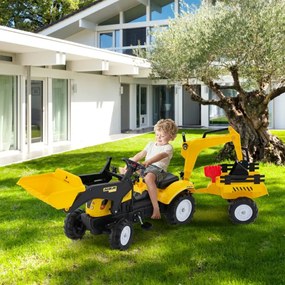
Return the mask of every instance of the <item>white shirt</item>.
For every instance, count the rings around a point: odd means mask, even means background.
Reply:
[[[144,149],[146,152],[146,156],[145,160],[151,159],[151,158],[160,153],[164,152],[168,154],[169,155],[165,158],[159,161],[152,164],[158,167],[164,169],[162,170],[167,171],[168,166],[173,155],[173,148],[171,144],[161,145],[161,146],[156,144],[155,142],[149,142]]]

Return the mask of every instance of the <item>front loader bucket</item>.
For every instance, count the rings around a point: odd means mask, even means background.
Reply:
[[[61,169],[56,169],[55,173],[51,173],[29,176],[23,177],[16,183],[21,186],[28,192],[35,197],[57,209],[66,209],[70,208],[74,201],[78,193],[85,191],[85,187],[80,178],[79,177]]]

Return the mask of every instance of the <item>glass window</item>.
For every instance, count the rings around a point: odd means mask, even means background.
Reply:
[[[209,124],[212,125],[219,125],[228,124],[228,120],[225,113],[223,109],[219,107],[214,105],[210,105],[209,108]],[[234,97],[236,96],[236,92],[235,90],[225,89],[226,90],[222,90],[223,94],[226,96],[230,97]],[[209,99],[217,99],[217,95],[210,90],[209,93]]]
[[[115,47],[117,48],[121,46],[120,43],[121,36],[120,35],[120,31],[119,30],[115,30]]]
[[[0,151],[6,151],[16,149],[16,91],[17,93],[16,77],[10,76],[0,75]]]
[[[145,45],[146,41],[146,28],[134,28],[132,29],[127,29],[123,30],[123,45],[124,47],[129,46]]]
[[[53,116],[53,141],[64,141],[68,139],[68,81],[64,79],[53,79],[52,82],[52,98],[53,106],[52,110]]]
[[[31,83],[31,113],[32,139],[32,143],[41,142],[43,141],[43,126],[44,128],[43,119],[44,121],[43,114],[43,81],[41,80],[32,80]]]
[[[113,32],[108,32],[104,33],[100,33],[99,38],[99,47],[102,48],[112,48],[113,46]]]
[[[192,7],[194,6],[198,8],[201,4],[201,0],[179,0],[179,13],[183,12],[182,11],[186,12],[188,11],[188,7]]]
[[[174,0],[154,0],[150,1],[150,6],[151,20],[161,20],[170,18],[174,18]]]
[[[139,5],[124,12],[124,21],[125,23],[140,22],[146,21],[146,6],[142,4]]]
[[[141,115],[146,115],[147,113],[147,89],[146,87],[142,87],[141,90],[141,103],[140,101],[141,107]]]
[[[147,123],[147,88],[148,87],[144,86],[137,85],[137,89],[136,100],[137,100],[136,113],[137,120],[136,121],[136,125],[138,128],[146,125]]]
[[[123,46],[126,47],[130,47],[130,49],[124,49],[124,53],[127,54],[133,54],[133,47],[138,46],[142,46],[146,44],[146,28],[136,28],[132,29],[127,29],[123,30]]]
[[[104,21],[99,24],[101,26],[106,25],[110,25],[119,24],[119,15],[117,15]]]

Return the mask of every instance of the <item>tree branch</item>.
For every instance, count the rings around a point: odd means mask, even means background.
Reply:
[[[221,107],[222,105],[222,104],[221,100],[213,100],[215,99],[210,100],[206,100],[201,97],[195,90],[195,88],[191,87],[193,86],[188,84],[184,86],[186,86],[186,89],[190,95],[193,100],[203,105],[215,105]]]
[[[217,95],[220,100],[224,100],[225,98],[225,96],[221,90],[222,89],[220,85],[218,83],[214,83],[213,80],[207,80],[204,78],[202,78],[202,80],[209,88],[210,89]],[[215,99],[214,101],[216,101]]]
[[[232,65],[234,66],[229,67],[229,69],[231,73],[234,83],[233,88],[240,93],[243,94],[245,93],[243,89],[240,84],[239,78],[238,69],[237,65]]]
[[[268,104],[268,103],[282,94],[285,93],[285,86],[281,86],[281,87],[274,89],[273,89],[267,97],[265,101],[266,104]]]

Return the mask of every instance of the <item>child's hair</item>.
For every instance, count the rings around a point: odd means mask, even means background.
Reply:
[[[171,140],[174,140],[176,137],[178,130],[178,128],[173,120],[169,119],[162,119],[158,121],[154,127],[154,131],[162,131],[169,134],[171,136]]]

